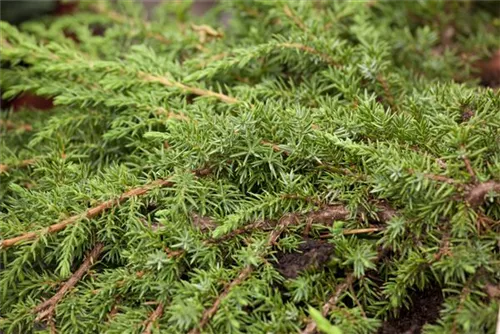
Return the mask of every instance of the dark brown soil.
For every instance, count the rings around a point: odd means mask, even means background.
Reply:
[[[322,241],[311,239],[305,239],[296,252],[292,253],[278,253],[276,257],[278,262],[274,264],[276,268],[285,278],[296,278],[302,271],[313,268],[318,268],[326,264],[329,260],[333,252],[333,245]]]
[[[426,290],[414,292],[411,296],[411,304],[410,309],[402,309],[398,317],[396,318],[391,318],[384,322],[377,334],[416,334],[421,333],[423,326],[427,323],[433,323],[438,319],[441,306],[443,300],[442,291],[438,288],[431,288]]]
[[[490,59],[482,61],[478,63],[478,67],[480,71],[481,85],[489,87],[496,88],[500,87],[500,50],[498,50]]]

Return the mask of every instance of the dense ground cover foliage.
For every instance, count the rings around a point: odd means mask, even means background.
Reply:
[[[17,27],[1,22],[1,88],[5,102],[29,94],[50,99],[53,109],[42,111],[12,107],[1,112],[0,177],[0,331],[7,333],[53,332],[68,333],[313,333],[317,330],[350,333],[494,333],[500,293],[500,98],[492,71],[479,79],[480,62],[499,50],[500,18],[487,4],[470,2],[300,2],[238,1],[224,2],[201,19],[188,16],[189,2],[160,4],[151,21],[145,21],[139,4],[125,1],[83,3],[73,15],[27,22]],[[222,14],[229,18],[227,25],[219,19]]]

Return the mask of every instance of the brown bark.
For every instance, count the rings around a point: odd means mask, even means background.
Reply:
[[[474,186],[469,190],[466,196],[466,202],[472,206],[472,207],[476,207],[481,205],[484,201],[486,195],[490,192],[500,192],[500,182],[495,181],[491,180]]]
[[[157,320],[162,316],[164,308],[164,304],[163,303],[159,303],[157,307],[151,314],[145,323],[146,327],[142,334],[151,334],[152,330],[153,327],[156,321]]]
[[[84,218],[92,218],[111,208],[116,206],[132,197],[144,195],[154,188],[161,187],[172,186],[173,184],[170,180],[166,179],[167,180],[158,180],[144,186],[138,187],[124,193],[118,198],[112,199],[104,202],[94,207],[89,209],[83,213],[75,215],[60,222],[34,232],[29,232],[14,238],[3,240],[0,245],[0,248],[5,249],[27,240],[37,239],[41,233],[54,233],[63,230],[68,226]]]
[[[67,292],[71,289],[80,281],[83,276],[90,268],[95,262],[101,253],[104,247],[103,243],[97,243],[87,256],[84,261],[78,269],[65,283],[53,297],[40,304],[32,310],[34,312],[39,314],[36,319],[37,321],[46,320],[52,321],[53,314],[57,305]]]
[[[328,301],[323,305],[321,314],[325,317],[327,316],[331,309],[335,307],[339,300],[343,292],[349,287],[350,287],[353,281],[353,274],[347,274],[346,281],[338,285],[337,286],[334,293]],[[300,334],[314,334],[316,331],[316,322],[310,321],[306,327]]]

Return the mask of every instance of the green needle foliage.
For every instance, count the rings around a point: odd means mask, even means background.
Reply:
[[[431,290],[438,301],[435,312],[416,325],[426,333],[495,333],[500,285],[500,93],[478,84],[475,61],[488,57],[499,48],[500,18],[486,3],[438,1],[395,2],[263,1],[225,1],[202,18],[190,18],[188,2],[160,4],[149,22],[139,4],[131,1],[81,3],[75,15],[30,21],[17,27],[1,22],[1,88],[5,101],[29,93],[54,100],[51,111],[5,110],[1,112],[0,297],[0,333],[290,333],[325,329],[333,333],[375,333],[408,312],[418,313],[418,297]],[[221,23],[223,13],[229,22]]]

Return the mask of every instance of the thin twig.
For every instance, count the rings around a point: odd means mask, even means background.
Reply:
[[[372,233],[382,231],[384,230],[384,228],[378,227],[372,227],[370,228],[351,229],[342,230],[344,231],[342,233],[345,235],[350,235],[361,234]]]
[[[440,182],[451,184],[463,184],[464,182],[462,181],[447,177],[442,175],[438,175],[430,173],[423,173],[423,176],[428,179]],[[410,169],[408,170],[410,174],[416,174],[416,172],[412,169]]]
[[[396,104],[395,106],[395,101],[394,97],[391,92],[388,84],[387,81],[384,76],[380,75],[378,75],[376,79],[381,85],[383,89],[385,98],[392,110],[396,111],[397,109]]]
[[[74,287],[77,283],[90,268],[95,262],[101,253],[104,247],[103,243],[97,243],[91,251],[87,256],[84,261],[78,269],[66,282],[53,297],[40,304],[32,310],[35,313],[39,313],[36,319],[38,321],[48,319],[49,321],[52,319],[55,308],[60,301],[68,291]]]
[[[279,147],[279,145],[274,143],[263,140],[261,142],[262,145],[268,146],[272,148],[274,152],[281,153],[286,156],[290,155],[288,154],[290,153],[286,151]]]
[[[451,333],[453,334],[457,334],[457,319],[458,315],[462,310],[464,306],[465,302],[467,298],[471,292],[471,287],[474,281],[477,276],[477,272],[471,277],[470,277],[464,286],[460,294],[459,303],[459,304],[455,311],[454,319],[452,324]]]
[[[29,132],[33,130],[32,126],[31,125],[27,123],[17,124],[9,120],[1,120],[0,118],[0,127],[5,127],[6,131],[10,131],[14,130],[14,131],[19,130],[26,131],[24,132]]]
[[[87,210],[83,213],[75,215],[60,222],[34,232],[29,232],[17,237],[1,241],[0,245],[0,249],[8,248],[24,241],[36,239],[41,235],[47,233],[54,233],[63,230],[68,226],[82,219],[87,218],[89,219],[94,217],[111,208],[116,206],[132,197],[144,195],[153,189],[160,187],[172,186],[173,182],[168,179],[164,180],[157,180],[149,184],[135,188],[124,193],[120,197],[106,201],[94,207]]]
[[[118,304],[119,304],[121,300],[120,297],[116,297],[109,313],[108,313],[106,318],[107,318],[106,322],[108,322],[112,321],[114,317],[115,317],[118,312]]]
[[[328,206],[324,207],[319,210],[311,212],[306,216],[306,225],[303,232],[304,237],[308,236],[313,223],[320,223],[324,224],[329,223],[335,220],[341,220],[346,219],[350,215],[350,211],[346,207],[342,205],[334,205],[332,206]]]
[[[21,168],[29,166],[34,164],[37,160],[35,159],[25,159],[27,160],[23,160],[16,164],[10,165],[4,164],[0,164],[0,174],[5,173],[10,170],[16,168]]]
[[[322,314],[325,318],[333,307],[334,308],[338,302],[343,292],[352,284],[353,280],[353,276],[350,272],[347,276],[345,281],[337,286],[334,293],[328,301],[323,305],[322,310]],[[316,330],[316,323],[309,318],[309,322],[305,329],[300,334],[314,334]]]
[[[445,232],[441,241],[440,246],[438,251],[435,255],[434,253],[434,258],[433,262],[436,262],[440,260],[443,255],[449,256],[451,255],[450,246],[451,245],[449,232]]]
[[[330,65],[334,67],[340,68],[343,67],[339,64],[332,58],[327,54],[319,51],[311,47],[298,43],[292,43],[284,42],[286,43],[282,43],[278,44],[279,47],[296,49],[312,54],[319,56],[323,61]]]
[[[240,103],[241,101],[237,99],[221,93],[216,92],[195,87],[188,86],[183,84],[179,82],[169,80],[165,77],[161,77],[157,76],[147,73],[143,72],[139,72],[139,76],[145,80],[149,82],[157,82],[162,84],[167,87],[173,87],[181,89],[184,92],[190,93],[198,96],[213,97],[218,99],[223,102],[230,104]]]
[[[155,310],[154,310],[146,321],[145,324],[146,327],[142,334],[151,334],[152,330],[153,327],[156,321],[162,316],[164,308],[164,304],[163,303],[159,303]]]
[[[358,298],[357,297],[353,287],[352,282],[351,283],[349,286],[349,291],[353,299],[360,310],[361,313],[364,318],[367,318],[366,314]]]
[[[475,183],[477,182],[477,178],[471,163],[470,159],[464,154],[462,157],[464,161],[466,168],[468,172],[471,177],[472,181]],[[462,147],[464,148],[463,145]]]
[[[199,323],[197,327],[192,329],[188,334],[199,334],[201,330],[205,327],[217,311],[219,306],[222,301],[229,293],[234,287],[240,284],[248,278],[254,269],[252,265],[247,265],[233,281],[226,286],[221,294],[217,298],[210,308],[205,310]],[[269,234],[266,246],[270,247],[275,244],[275,243],[283,231],[289,226],[298,222],[298,218],[296,214],[285,214],[279,221],[278,227]]]
[[[299,28],[305,32],[307,32],[307,28],[300,18],[297,17],[292,11],[289,7],[288,5],[285,5],[283,9],[284,12],[286,16],[290,18]]]
[[[217,311],[219,306],[222,301],[229,293],[234,287],[242,283],[251,274],[254,269],[251,265],[247,265],[233,281],[225,287],[223,291],[217,298],[210,308],[205,310],[203,313],[202,318],[197,327],[191,330],[188,334],[199,334],[202,329],[206,326],[213,316]]]

